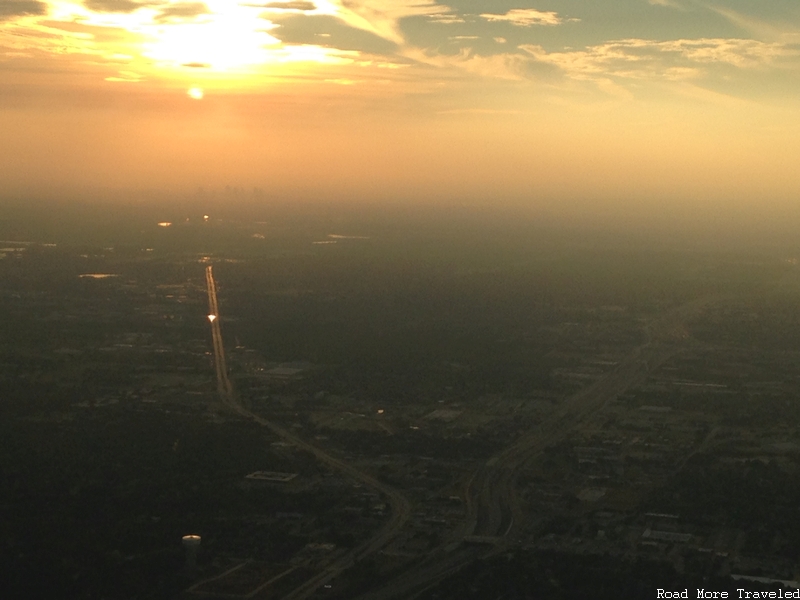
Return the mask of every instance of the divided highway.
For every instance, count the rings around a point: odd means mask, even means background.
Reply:
[[[226,361],[222,337],[217,296],[216,285],[213,274],[212,266],[208,265],[205,272],[209,305],[209,313],[208,317],[211,327],[218,392],[223,403],[225,404],[229,403],[233,393],[232,385],[228,377]]]
[[[651,321],[645,329],[649,341],[634,349],[619,362],[617,366],[594,383],[566,399],[556,412],[484,463],[474,472],[465,489],[467,517],[442,546],[432,551],[422,563],[380,588],[361,596],[361,600],[397,600],[415,597],[449,575],[459,571],[476,559],[494,554],[513,544],[525,518],[516,490],[520,469],[550,446],[571,436],[609,402],[644,380],[650,372],[676,354],[687,336],[683,324],[687,318],[712,302],[719,301],[724,296],[711,296],[688,302]],[[283,600],[297,600],[308,597],[353,564],[386,546],[409,520],[410,508],[408,500],[398,491],[310,444],[279,426],[252,412],[241,404],[228,378],[212,266],[207,266],[206,274],[219,394],[224,404],[239,414],[264,426],[286,441],[313,454],[332,469],[349,476],[386,496],[391,507],[391,518],[375,535],[286,596]]]
[[[484,463],[474,472],[465,489],[467,519],[441,547],[431,552],[424,564],[410,570],[381,588],[361,596],[359,600],[397,600],[414,598],[446,577],[459,571],[477,559],[498,553],[514,544],[525,518],[517,493],[517,482],[521,469],[548,447],[572,436],[609,402],[646,379],[647,375],[681,350],[681,343],[687,338],[683,322],[709,304],[729,297],[719,295],[700,298],[675,308],[649,323],[645,330],[648,340],[628,353],[614,368],[594,383],[566,399],[556,412]],[[472,542],[458,546],[461,541]]]
[[[209,319],[212,331],[218,387],[218,391],[223,404],[243,417],[250,419],[269,429],[276,435],[296,447],[311,453],[320,461],[332,469],[350,477],[385,496],[391,509],[391,516],[388,522],[371,538],[340,558],[289,594],[284,596],[284,600],[298,600],[309,597],[320,587],[340,574],[356,562],[378,551],[390,542],[407,522],[410,515],[410,505],[407,499],[398,491],[350,465],[328,454],[276,424],[254,413],[242,405],[228,376],[220,324],[220,317],[215,282],[211,265],[206,267],[206,279],[209,302]]]

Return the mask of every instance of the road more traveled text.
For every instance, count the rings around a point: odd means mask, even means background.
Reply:
[[[681,591],[671,591],[658,588],[656,598],[661,599],[686,599],[690,598],[703,599],[727,599],[731,598],[748,599],[760,599],[764,598],[779,599],[795,598],[800,599],[800,590],[782,591],[764,591],[760,592],[756,591],[747,591],[742,588],[737,588],[736,592],[718,591],[714,591],[698,588],[696,591],[696,596],[690,596],[688,588]]]

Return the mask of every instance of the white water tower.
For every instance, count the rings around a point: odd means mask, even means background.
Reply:
[[[201,543],[201,536],[192,534],[183,536],[182,543],[186,551],[186,569],[194,569],[196,566],[197,551]]]

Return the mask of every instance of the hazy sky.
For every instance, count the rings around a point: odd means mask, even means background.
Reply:
[[[171,0],[0,0],[0,185],[4,190],[37,192],[86,187],[189,189],[233,185],[298,197],[503,201],[591,207],[668,205],[684,211],[699,206],[790,205],[800,200],[800,5],[796,0],[562,0],[522,1],[452,0],[445,5],[429,0],[272,0],[183,2]]]

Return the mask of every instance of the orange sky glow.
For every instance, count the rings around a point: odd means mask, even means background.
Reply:
[[[8,194],[43,194],[82,189],[162,189],[179,191],[233,185],[283,197],[423,202],[448,201],[535,203],[584,209],[670,203],[687,211],[700,205],[792,205],[800,196],[800,8],[791,0],[779,0],[760,7],[743,0],[619,0],[594,7],[575,0],[515,3],[462,0],[444,5],[431,0],[311,0],[178,2],[170,0],[0,0],[0,187]]]

